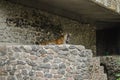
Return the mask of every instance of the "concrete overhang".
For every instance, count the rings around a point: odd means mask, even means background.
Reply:
[[[69,18],[73,19],[78,21],[91,22],[93,21],[99,23],[97,24],[110,23],[119,23],[120,21],[120,14],[113,11],[109,9],[104,7],[104,6],[98,4],[90,0],[9,0],[9,1],[22,4],[27,6],[36,8],[44,10],[55,14],[63,16]]]

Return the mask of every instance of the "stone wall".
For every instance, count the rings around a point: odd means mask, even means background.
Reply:
[[[95,27],[94,25],[86,24],[72,20],[59,16],[42,11],[37,9],[31,8],[26,7],[21,5],[11,3],[4,0],[0,0],[0,43],[25,44],[40,44],[41,42],[55,40],[55,39],[59,39],[64,33],[70,33],[72,34],[70,38],[70,44],[79,44],[84,45],[88,48],[93,50],[95,53],[96,49],[95,47],[96,41]]]
[[[91,50],[85,49],[85,47],[80,45],[49,45],[45,46],[31,45],[1,45],[0,48],[0,80],[107,80],[107,78],[105,74],[104,73],[103,68],[100,68],[99,59],[100,58],[92,58],[92,54]]]
[[[103,56],[103,58],[102,56],[100,60],[101,64],[102,65],[103,65],[105,69],[108,76],[108,80],[117,80],[120,76],[119,77],[115,75],[120,74],[120,56]]]
[[[101,66],[100,63],[100,58],[98,57],[93,57],[93,60],[92,58],[90,65],[91,63],[92,69],[91,67],[90,73],[91,79],[89,80],[108,80],[107,76],[109,76],[105,73],[103,72],[105,72],[104,69],[105,71],[104,66]]]
[[[120,13],[120,0],[91,0],[101,4],[102,5],[106,6],[106,7],[115,11],[119,13]]]

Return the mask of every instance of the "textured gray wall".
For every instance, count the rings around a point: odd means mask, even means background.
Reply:
[[[101,80],[107,80],[106,74],[104,74],[104,72],[103,67],[100,66],[100,62],[99,58],[93,58],[92,55],[93,55],[91,50],[85,49],[85,47],[80,45],[49,45],[45,46],[27,45],[1,45],[0,48],[0,80]]]
[[[70,33],[72,34],[70,38],[70,44],[79,44],[87,46],[85,47],[92,49],[94,53],[96,50],[95,46],[96,42],[95,26],[93,25],[80,23],[80,22],[75,21],[62,17],[45,12],[37,9],[30,8],[20,5],[10,3],[3,0],[1,0],[0,3],[0,42],[3,43],[27,44],[40,44],[41,42],[55,40],[55,39],[59,39],[62,35],[62,34],[66,33]]]

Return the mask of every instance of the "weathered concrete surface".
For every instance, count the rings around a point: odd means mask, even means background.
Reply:
[[[100,22],[98,21],[109,22],[120,22],[120,15],[117,13],[116,12],[104,7],[104,6],[99,5],[94,2],[90,0],[68,0],[70,1],[66,0],[10,0],[10,1],[22,4],[28,6],[41,9],[54,13],[60,15],[70,18],[80,21],[82,17],[83,21],[96,21]],[[83,20],[86,19],[88,20]]]
[[[91,0],[93,1],[101,5],[101,6],[105,6],[105,7],[114,11],[120,13],[120,0]]]

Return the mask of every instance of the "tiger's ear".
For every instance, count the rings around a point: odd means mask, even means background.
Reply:
[[[71,33],[67,33],[66,36],[68,38],[70,38],[72,34]]]
[[[62,37],[63,36],[67,33],[61,33]]]
[[[64,43],[67,44],[70,42],[71,33],[66,33],[64,36]]]
[[[71,36],[73,34],[69,33],[68,32],[68,36]]]

